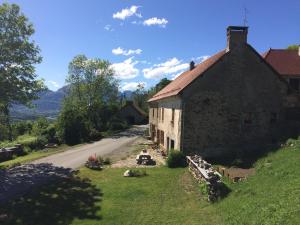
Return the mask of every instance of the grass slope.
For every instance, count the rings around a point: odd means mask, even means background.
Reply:
[[[232,190],[230,195],[215,206],[221,214],[224,219],[224,224],[238,225],[243,224],[243,225],[266,224],[272,225],[278,224],[293,225],[300,224],[300,146],[299,141],[296,140],[293,147],[286,147],[281,149],[275,153],[270,154],[256,163],[256,175],[249,178],[247,181],[228,185]]]

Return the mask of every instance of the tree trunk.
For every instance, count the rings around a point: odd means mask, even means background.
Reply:
[[[12,129],[10,121],[10,117],[9,106],[10,105],[6,104],[5,103],[3,112],[5,117],[5,122],[7,126],[9,131],[8,136],[9,134],[9,141],[12,141]]]

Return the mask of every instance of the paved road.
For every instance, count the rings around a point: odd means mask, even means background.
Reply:
[[[74,147],[74,149],[68,150],[64,152],[56,154],[37,160],[33,162],[34,164],[45,163],[51,163],[55,166],[59,166],[62,167],[75,169],[83,165],[91,154],[96,154],[97,156],[101,155],[105,155],[111,153],[120,149],[121,148],[126,148],[139,137],[143,135],[145,130],[147,126],[145,125],[141,125],[139,126],[135,126],[125,131],[111,137],[102,139],[100,141],[89,144],[83,145],[85,146]]]

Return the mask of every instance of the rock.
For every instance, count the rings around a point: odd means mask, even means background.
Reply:
[[[126,170],[123,175],[125,177],[131,177],[132,176],[131,171],[132,170]]]

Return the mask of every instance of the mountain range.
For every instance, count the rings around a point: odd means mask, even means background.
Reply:
[[[58,115],[61,109],[62,103],[65,95],[66,97],[68,90],[68,86],[64,86],[56,91],[48,90],[41,92],[38,100],[34,100],[32,103],[33,107],[29,108],[23,105],[13,105],[11,109],[11,116],[13,120],[33,120],[39,117],[45,117],[49,119],[55,119]],[[119,94],[124,97],[128,100],[132,100],[132,91],[125,91]]]

